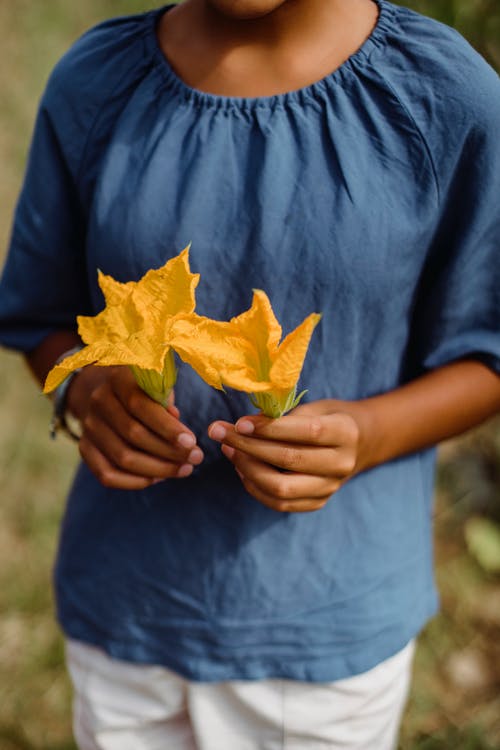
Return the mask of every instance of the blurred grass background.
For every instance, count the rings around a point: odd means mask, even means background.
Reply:
[[[412,692],[402,731],[400,750],[500,750],[500,544],[497,537],[500,520],[500,422],[493,420],[479,430],[442,447],[436,494],[435,534],[437,575],[442,599],[442,612],[426,629],[419,641]],[[64,670],[62,639],[53,618],[51,570],[64,499],[78,455],[74,446],[62,439],[53,444],[46,435],[50,409],[17,356],[0,350],[0,750],[74,750],[70,725],[70,687]],[[51,68],[73,40],[89,26],[107,17],[146,10],[151,4],[137,0],[87,0],[83,3],[70,3],[66,0],[0,0],[0,165],[0,264],[7,244],[12,213],[22,177],[28,143],[39,96]],[[409,0],[405,4],[457,27],[495,67],[500,68],[500,3],[496,0]],[[485,527],[474,525],[479,517],[489,524]]]

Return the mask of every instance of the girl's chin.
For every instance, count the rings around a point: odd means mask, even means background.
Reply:
[[[227,17],[239,20],[249,20],[259,18],[268,15],[289,0],[205,0],[205,2],[219,13]]]

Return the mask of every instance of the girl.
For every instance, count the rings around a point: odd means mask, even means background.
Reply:
[[[303,370],[309,401],[276,422],[248,412],[246,396],[210,390],[188,367],[180,366],[175,404],[165,410],[141,393],[128,369],[88,367],[64,383],[55,398],[57,423],[68,429],[79,420],[81,464],[68,500],[55,573],[59,620],[68,640],[69,667],[75,686],[75,734],[81,750],[143,748],[246,750],[329,748],[367,750],[394,748],[408,686],[414,638],[438,605],[432,576],[431,503],[435,444],[483,421],[500,405],[499,267],[500,87],[496,74],[453,30],[382,0],[185,0],[182,4],[104,23],[82,37],[55,68],[42,99],[0,292],[0,337],[4,345],[23,351],[40,383],[57,360],[80,343],[74,327],[77,314],[97,314],[103,303],[97,284],[97,268],[123,281],[139,278],[192,242],[191,263],[202,279],[197,294],[198,312],[225,320],[249,307],[252,287],[266,290],[287,332],[313,310],[323,313]]]

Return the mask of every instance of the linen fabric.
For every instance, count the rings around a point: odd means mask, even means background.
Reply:
[[[141,15],[111,20],[87,32],[55,67],[42,100],[0,290],[0,342],[28,352],[53,330],[74,327],[76,314],[97,314],[104,303],[97,284],[97,268],[121,281],[136,280],[192,242],[191,268],[201,274],[197,312],[224,320],[249,308],[253,288],[265,289],[286,334],[312,311],[324,314],[311,342],[300,385],[308,390],[307,399],[359,399],[386,392],[434,367],[471,356],[500,372],[499,300],[500,84],[497,75],[456,32],[429,19],[381,0],[377,26],[362,47],[330,76],[295,92],[254,99],[216,96],[192,89],[179,79],[160,51],[155,30],[164,8]],[[431,537],[434,450],[422,451],[387,463],[353,478],[317,513],[283,515],[250,498],[217,445],[206,438],[206,428],[214,419],[234,420],[250,411],[246,395],[212,390],[182,363],[175,395],[183,421],[195,431],[207,458],[189,479],[164,482],[140,493],[107,489],[81,464],[69,495],[55,571],[58,617],[66,634],[128,661],[163,665],[195,681],[287,678],[309,681],[334,681],[368,670],[400,650],[436,610]]]
[[[306,683],[278,679],[205,683],[190,681],[163,667],[138,665],[110,658],[104,651],[70,639],[67,643],[67,661],[74,688],[74,734],[80,750],[218,750],[374,750],[395,750],[400,719],[408,695],[415,642],[411,641],[401,651],[365,673],[331,683]]]

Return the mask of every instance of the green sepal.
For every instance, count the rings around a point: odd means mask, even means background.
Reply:
[[[130,366],[138,385],[150,398],[164,407],[167,407],[169,397],[175,385],[177,378],[177,368],[175,362],[173,350],[169,349],[165,359],[164,369],[162,373],[157,372],[156,370],[141,368],[137,366]]]
[[[296,407],[307,392],[307,390],[302,391],[299,395],[296,395],[296,385],[292,390],[283,396],[276,396],[274,392],[253,393],[249,396],[252,404],[255,408],[260,409],[261,413],[266,416],[275,419],[279,418]]]

